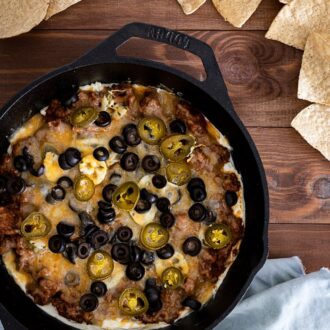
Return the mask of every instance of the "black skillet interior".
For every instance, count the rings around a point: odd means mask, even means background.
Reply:
[[[105,82],[119,82],[128,80],[148,85],[157,85],[161,83],[179,92],[196,107],[222,132],[227,136],[233,148],[232,156],[237,169],[242,175],[245,192],[246,216],[246,232],[237,258],[216,295],[201,311],[193,313],[164,329],[211,329],[227,315],[242,297],[253,277],[263,264],[267,256],[268,195],[264,171],[254,144],[246,130],[234,111],[212,49],[204,43],[192,37],[163,28],[139,23],[133,23],[124,27],[91,51],[73,63],[52,72],[34,82],[12,99],[2,110],[0,116],[0,153],[4,153],[7,147],[6,137],[32,115],[48,104],[52,98],[66,99],[76,86],[98,81]],[[120,57],[116,54],[116,48],[132,37],[138,37],[166,43],[193,53],[201,58],[207,75],[206,81],[201,82],[179,71],[159,63],[136,58]],[[40,310],[17,286],[1,264],[0,269],[1,284],[0,289],[0,301],[11,315],[29,329],[69,329],[69,328]]]

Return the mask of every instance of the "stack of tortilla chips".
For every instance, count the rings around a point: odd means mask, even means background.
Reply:
[[[245,23],[252,15],[256,10],[262,0],[212,0],[213,3],[218,12],[222,15],[224,19],[236,27],[242,27]],[[181,6],[185,14],[189,15],[193,13],[207,1],[205,0],[177,0]]]
[[[302,136],[307,142],[322,153],[326,159],[330,160],[330,0],[279,0],[288,3],[282,9],[274,20],[265,38],[273,39],[297,48],[304,50],[302,65],[299,77],[298,90],[298,98],[306,100],[315,103],[302,110],[293,120],[291,124]]]
[[[45,19],[46,20],[57,13],[62,11],[81,0],[0,0],[0,38],[7,38],[21,34],[29,31]]]
[[[286,4],[281,10],[271,25],[265,38],[273,39],[294,47],[304,50],[301,72],[299,77],[298,98],[315,103],[300,112],[294,119],[291,124],[303,137],[307,142],[322,153],[330,161],[330,0],[278,0],[282,3]],[[260,4],[261,0],[212,0],[213,4],[221,15],[229,22],[236,27],[241,27],[251,16]],[[206,0],[178,0],[186,14],[193,14]]]

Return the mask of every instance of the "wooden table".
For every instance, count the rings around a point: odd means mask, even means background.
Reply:
[[[185,16],[175,0],[120,0],[83,0],[83,1],[43,23],[31,32],[15,38],[0,41],[0,106],[24,86],[40,75],[71,61],[98,43],[126,23],[137,21],[152,23],[183,31],[203,40],[213,47],[236,111],[248,128],[260,152],[267,174],[271,202],[270,217],[270,257],[283,257],[297,255],[301,257],[308,271],[314,271],[323,266],[330,267],[330,163],[304,141],[290,126],[291,119],[309,103],[297,99],[297,83],[301,62],[302,52],[282,44],[265,39],[263,35],[282,6],[277,0],[264,0],[257,11],[241,30],[236,29],[219,17],[210,0],[201,9],[191,16]],[[198,77],[202,76],[202,66],[198,58],[170,47],[151,42],[143,42],[132,40],[119,50],[121,54],[140,56],[161,61],[186,71]]]

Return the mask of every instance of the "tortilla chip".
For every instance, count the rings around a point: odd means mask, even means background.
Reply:
[[[47,12],[49,0],[17,0],[13,1],[7,0],[0,0],[0,38],[6,38],[18,35],[29,31],[43,20]]]
[[[316,104],[312,104],[306,108],[301,111],[292,121],[291,126],[296,129],[307,142],[312,146],[323,154],[326,159],[330,161],[330,107],[322,105]]]
[[[49,19],[50,17],[62,11],[63,11],[69,7],[81,1],[82,0],[50,0],[49,8],[48,8],[45,20]]]
[[[185,14],[188,15],[193,13],[199,8],[207,1],[205,0],[177,0],[178,2],[181,6]]]
[[[266,35],[266,38],[276,40],[299,49],[304,49],[305,44],[308,36],[311,32],[330,32],[330,0],[293,0],[287,5],[283,7],[272,23]]]
[[[212,0],[213,3],[218,12],[222,15],[224,19],[236,27],[242,27],[245,23],[252,15],[256,10],[262,0]]]
[[[298,87],[298,98],[330,106],[330,34],[322,33],[311,33],[308,38],[306,44],[302,62],[302,67],[300,73]]]

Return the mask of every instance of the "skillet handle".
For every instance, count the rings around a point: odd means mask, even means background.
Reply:
[[[143,23],[130,23],[119,30],[100,44],[95,48],[78,59],[72,64],[74,67],[93,64],[115,62],[121,58],[116,51],[119,46],[123,44],[132,37],[137,37],[165,43],[180,49],[187,51],[196,55],[201,59],[206,73],[206,78],[203,82],[189,76],[192,81],[210,94],[226,108],[233,111],[231,103],[227,93],[227,90],[213,51],[209,45],[195,38],[182,33],[157,26]],[[178,74],[187,79],[188,76],[176,70]]]

